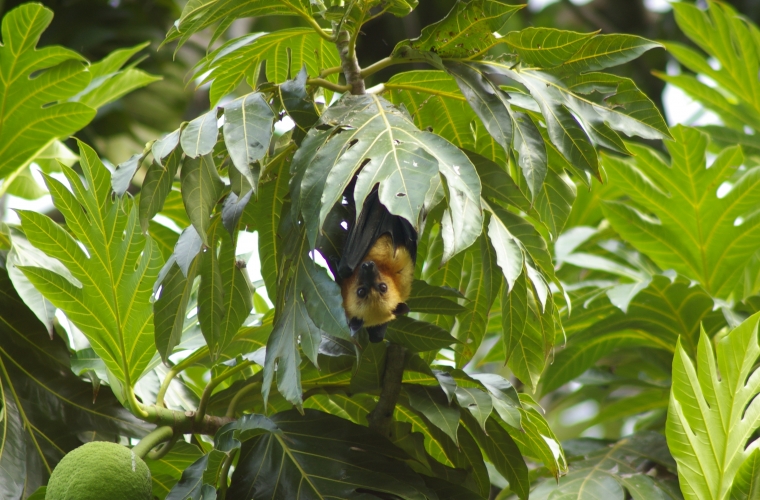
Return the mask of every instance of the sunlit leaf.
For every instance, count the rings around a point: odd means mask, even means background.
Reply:
[[[310,28],[289,28],[266,34],[255,33],[231,40],[211,53],[198,63],[196,70],[198,75],[205,75],[203,82],[211,81],[210,97],[212,104],[218,103],[220,99],[234,90],[243,79],[253,88],[259,77],[262,62],[266,61],[266,76],[268,81],[282,83],[297,73],[302,66],[306,66],[307,74],[317,78],[321,69],[341,65],[335,44],[325,40],[319,36]],[[330,80],[337,81],[336,76],[330,76]]]
[[[702,329],[698,346],[696,367],[679,342],[673,362],[673,382],[666,431],[669,447],[678,465],[679,481],[686,499],[710,498],[719,499],[727,498],[732,484],[744,461],[753,459],[752,454],[757,446],[747,445],[747,441],[760,425],[760,404],[756,397],[760,389],[760,375],[753,369],[760,354],[757,325],[760,316],[755,314],[718,341],[715,346]]]
[[[35,267],[21,268],[29,280],[85,334],[95,350],[119,381],[135,383],[154,356],[152,310],[150,300],[151,290],[160,267],[160,252],[150,239],[141,234],[138,222],[137,208],[130,198],[111,199],[110,174],[92,149],[80,143],[80,163],[85,177],[84,181],[72,170],[65,166],[64,171],[73,193],[52,177],[46,179],[56,207],[65,217],[70,234],[46,216],[30,211],[19,212],[24,230],[31,243],[50,256],[60,260],[79,282],[81,287],[52,271]]]
[[[669,163],[653,150],[642,146],[630,146],[636,157],[630,161],[604,156],[610,181],[626,186],[626,194],[633,203],[608,202],[604,207],[605,215],[616,230],[636,248],[643,252],[663,269],[673,269],[687,277],[697,280],[712,296],[728,297],[733,291],[742,270],[752,257],[760,243],[760,234],[754,230],[760,219],[753,216],[755,208],[754,200],[760,186],[760,170],[756,167],[748,170],[732,183],[732,189],[724,196],[718,197],[718,188],[723,182],[733,178],[737,168],[743,161],[742,149],[735,147],[724,149],[707,169],[706,159],[707,137],[695,129],[678,126],[673,129],[675,140],[666,143],[671,159]]]

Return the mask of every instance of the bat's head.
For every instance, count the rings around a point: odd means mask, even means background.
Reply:
[[[405,302],[410,295],[414,271],[414,262],[408,250],[404,246],[394,247],[392,238],[386,234],[377,239],[361,263],[352,270],[352,274],[341,282],[341,291],[343,298],[343,306],[352,331],[356,331],[365,325],[370,332],[372,327],[386,324],[401,314],[405,314],[410,311]]]
[[[352,277],[348,281],[347,286],[343,287],[344,306],[350,318],[357,318],[363,321],[364,326],[372,326],[386,323],[394,319],[397,307],[403,301],[396,283],[391,276],[383,272],[383,269],[372,260],[368,260],[361,263]]]

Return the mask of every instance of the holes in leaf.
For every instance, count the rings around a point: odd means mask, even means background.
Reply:
[[[370,163],[371,161],[371,159],[367,158],[365,159],[364,159],[357,172],[358,173],[362,171],[364,167]]]
[[[402,192],[399,192],[395,194],[397,198],[402,198],[406,197],[406,193]]]
[[[41,108],[44,109],[49,108],[59,103],[57,102],[59,101],[52,101],[42,105]]]
[[[48,68],[44,68],[33,71],[29,74],[28,78],[29,80],[33,80],[38,78],[52,69],[54,68],[52,67],[46,67]]]

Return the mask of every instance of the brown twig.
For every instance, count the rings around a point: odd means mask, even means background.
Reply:
[[[367,416],[370,429],[388,438],[392,438],[390,428],[393,418],[393,414],[398,400],[402,385],[402,378],[404,370],[405,354],[405,350],[403,346],[394,343],[390,343],[387,348],[385,370],[383,375],[382,386],[380,397],[376,406]]]

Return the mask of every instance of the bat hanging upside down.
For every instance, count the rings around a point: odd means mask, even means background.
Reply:
[[[346,316],[353,334],[363,327],[367,329],[371,342],[381,342],[385,335],[388,323],[400,315],[409,312],[406,302],[410,294],[414,275],[417,247],[417,232],[405,218],[391,214],[379,201],[377,187],[366,198],[361,214],[350,227],[338,266],[338,275]]]

